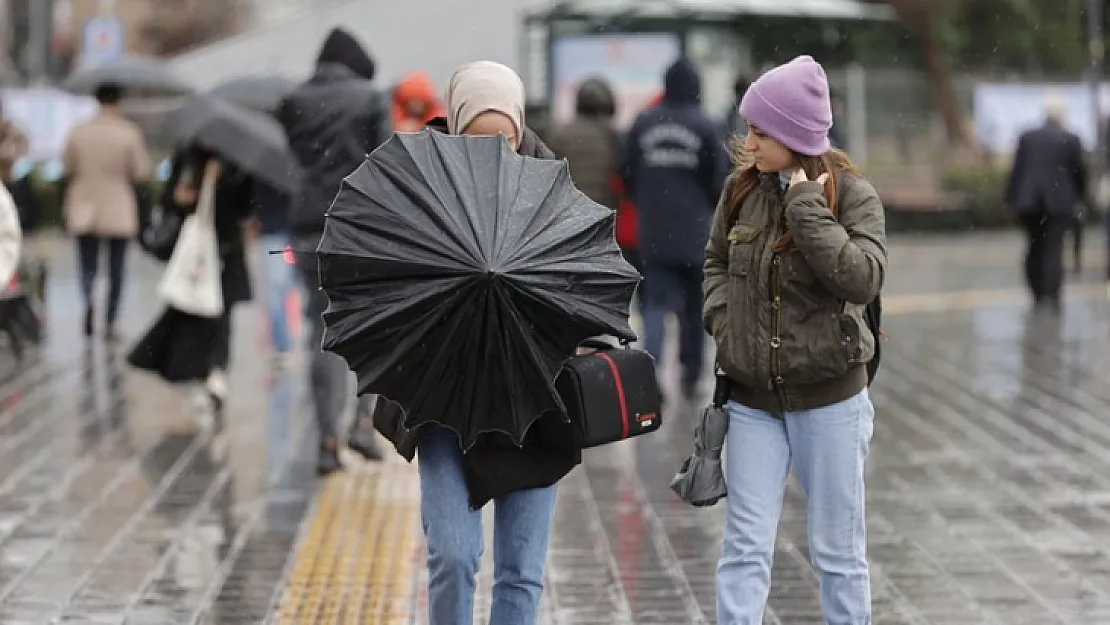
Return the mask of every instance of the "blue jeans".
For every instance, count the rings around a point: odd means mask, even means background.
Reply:
[[[722,551],[717,570],[717,604],[719,625],[761,625],[769,591],[775,541],[788,476],[792,468],[807,498],[807,530],[812,563],[820,575],[821,601],[827,625],[869,625],[871,621],[870,581],[866,550],[864,467],[873,430],[874,411],[867,390],[847,400],[821,408],[786,413],[784,420],[731,401],[727,407],[730,418],[726,450],[726,476],[728,488],[728,511]]]
[[[474,592],[483,546],[482,511],[470,509],[463,470],[463,459],[458,439],[454,432],[441,427],[433,427],[423,432],[418,443],[418,463],[421,483],[422,519],[427,545],[427,563],[429,571],[429,625],[470,625],[473,621]],[[494,580],[490,624],[495,625],[534,625],[537,619],[557,490],[557,486],[513,492],[495,500],[494,559]]]
[[[702,287],[703,271],[700,266],[688,267],[654,264],[649,261],[644,265],[642,286],[645,348],[659,364],[663,361],[663,351],[666,335],[666,318],[669,312],[676,314],[679,322],[679,359],[682,366],[682,382],[684,391],[691,392],[701,378],[706,336],[702,319]]]
[[[260,262],[265,281],[265,303],[267,309],[271,339],[276,352],[285,353],[292,349],[292,338],[288,320],[287,304],[289,295],[295,287],[295,271],[294,266],[286,262],[283,254],[270,254],[271,251],[283,250],[288,244],[288,239],[284,235],[266,234],[260,237],[258,243]]]

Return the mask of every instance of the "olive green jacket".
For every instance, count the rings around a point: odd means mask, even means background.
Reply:
[[[758,187],[747,196],[734,223],[728,223],[727,201],[732,179],[718,204],[706,252],[703,319],[716,344],[719,364],[731,382],[731,397],[742,404],[778,414],[830,405],[853,396],[868,385],[865,365],[874,353],[875,339],[863,319],[863,308],[879,294],[884,281],[887,260],[884,211],[876,192],[866,180],[847,175],[840,176],[839,220],[830,213],[822,185],[815,182],[802,182],[783,192],[777,175],[763,175]],[[775,241],[788,228],[796,244],[789,251],[772,252]]]

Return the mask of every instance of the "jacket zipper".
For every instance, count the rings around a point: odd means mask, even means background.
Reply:
[[[769,386],[775,393],[782,411],[785,412],[788,408],[787,396],[780,377],[779,347],[781,347],[780,330],[781,321],[780,317],[782,308],[781,301],[780,281],[781,267],[780,254],[776,251],[772,257],[771,288],[771,306],[772,304],[770,351],[770,370],[771,380]]]

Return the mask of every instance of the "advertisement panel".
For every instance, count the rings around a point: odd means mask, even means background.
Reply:
[[[664,71],[681,53],[681,41],[675,33],[614,33],[606,34],[564,36],[554,40],[551,55],[551,72],[553,77],[552,114],[555,122],[565,122],[574,117],[577,86],[588,77],[600,77],[611,84],[617,100],[617,125],[625,129],[651,100],[662,92]]]

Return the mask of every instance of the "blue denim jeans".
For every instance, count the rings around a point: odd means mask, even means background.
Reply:
[[[821,408],[787,413],[783,419],[730,401],[727,407],[730,418],[726,450],[727,518],[722,551],[717,570],[717,605],[719,625],[761,625],[769,591],[775,540],[788,477],[792,468],[807,499],[807,530],[812,563],[820,575],[821,601],[827,625],[869,625],[871,621],[870,581],[866,550],[864,467],[873,430],[874,411],[867,390],[847,400]]]
[[[470,509],[463,471],[463,459],[457,436],[447,428],[435,427],[423,432],[418,443],[418,463],[421,483],[422,521],[427,544],[427,563],[429,571],[429,625],[469,625],[474,622],[473,613],[476,578],[483,549],[482,511]],[[556,486],[515,492],[495,500],[494,557],[494,580],[490,624],[495,625],[534,625],[537,619],[557,490]]]
[[[283,250],[289,243],[286,236],[273,234],[267,234],[260,237],[258,242],[260,266],[265,280],[265,303],[273,347],[278,353],[286,353],[292,349],[292,338],[288,320],[287,304],[289,295],[295,287],[295,267],[287,262],[283,254],[271,254],[272,251]]]

